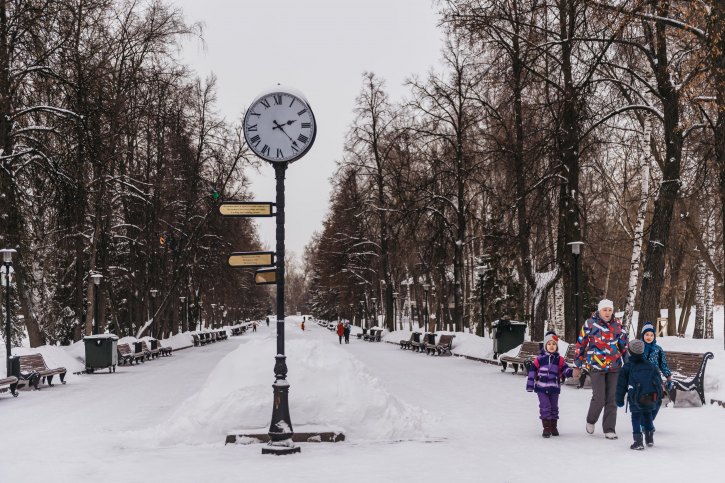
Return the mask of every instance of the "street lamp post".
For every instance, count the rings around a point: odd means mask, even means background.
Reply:
[[[387,321],[385,309],[386,309],[385,296],[386,293],[385,290],[386,281],[382,279],[380,281],[380,301],[379,305],[380,309],[380,314],[381,312],[383,323],[384,327]]]
[[[402,322],[400,327],[398,324],[398,312],[397,301],[399,293],[397,292],[393,292],[393,326],[394,330],[397,326],[399,326],[401,331],[402,329]]]
[[[184,330],[188,330],[188,311],[186,303],[186,297],[184,296],[180,296],[179,299],[181,304],[182,314],[182,333]]]
[[[211,327],[212,329],[215,328],[215,311],[217,304],[213,303],[211,305],[212,312],[211,317]]]
[[[484,333],[485,325],[484,302],[483,282],[485,273],[486,270],[484,266],[477,266],[476,271],[479,281],[479,290],[480,312],[480,321],[481,327],[480,334],[482,337],[485,336],[485,331]]]
[[[428,295],[430,287],[430,284],[424,282],[423,286],[425,297],[425,331],[429,330],[429,306]]]
[[[0,253],[2,253],[5,278],[6,320],[5,333],[6,355],[6,360],[7,376],[11,376],[11,367],[10,363],[11,349],[11,323],[10,300],[10,269],[12,265],[12,258],[15,253],[17,253],[15,249],[1,249]]]
[[[580,301],[579,274],[579,259],[581,251],[581,247],[585,243],[580,241],[568,243],[570,244],[574,261],[573,267],[574,289],[575,320],[576,334],[578,334],[581,322],[580,319]]]
[[[158,330],[156,324],[156,317],[155,319],[156,311],[156,297],[158,293],[158,289],[151,289],[150,292],[152,304],[151,317],[152,318],[151,327],[152,336],[155,337],[157,336],[157,332]]]
[[[99,300],[100,284],[103,278],[103,275],[95,271],[91,276],[94,286],[94,321],[92,333],[95,335],[99,334]]]
[[[377,298],[375,297],[371,297],[371,300],[373,305],[374,323],[373,327],[377,327],[378,321],[378,316],[377,303],[376,305]]]
[[[361,328],[365,328],[362,326],[366,326],[369,325],[367,319],[367,313],[365,305],[365,300],[360,300],[359,302],[361,306],[362,314],[362,318],[360,326]]]
[[[224,305],[220,305],[220,326],[217,328],[224,327],[225,321],[225,315],[226,317],[225,311],[225,307]]]
[[[353,303],[349,303],[350,311],[350,324],[354,325],[354,311],[353,309],[354,305]]]

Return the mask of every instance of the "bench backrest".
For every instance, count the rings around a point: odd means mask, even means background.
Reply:
[[[687,352],[665,351],[665,354],[669,368],[674,373],[689,377],[697,375],[701,368],[705,359],[713,357],[713,353],[693,353]]]
[[[418,343],[420,342],[420,338],[422,334],[419,332],[413,332],[412,335],[413,339],[410,341]]]
[[[146,341],[141,341],[143,351],[150,351],[150,349],[147,344]]]
[[[24,355],[19,356],[20,368],[21,372],[45,371],[49,369],[48,368],[44,360],[43,356],[39,353],[36,354]]]
[[[431,345],[435,345],[436,344],[435,340],[436,334],[434,333],[425,333],[423,341],[426,343]]]
[[[451,335],[445,334],[440,337],[438,345],[445,347],[447,346],[448,347],[452,346],[452,342],[455,335]]]
[[[117,347],[117,352],[122,355],[129,355],[133,354],[129,345],[130,344],[118,344]]]
[[[573,363],[576,351],[576,344],[569,344],[569,345],[565,354],[564,358],[567,363]]]
[[[540,351],[540,342],[525,341],[522,345],[518,355],[518,357],[534,357],[538,355]]]

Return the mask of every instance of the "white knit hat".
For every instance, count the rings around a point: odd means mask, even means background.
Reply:
[[[598,304],[598,310],[600,310],[604,308],[609,308],[614,309],[613,303],[611,300],[607,299],[602,299]]]
[[[556,342],[558,346],[558,341],[559,339],[557,335],[553,332],[549,332],[545,335],[544,340],[544,348],[548,342],[552,340]]]

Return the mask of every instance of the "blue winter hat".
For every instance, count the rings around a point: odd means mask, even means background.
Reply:
[[[656,337],[656,332],[655,332],[653,324],[650,322],[646,322],[642,328],[641,333],[643,337],[645,333],[650,332],[652,332]]]

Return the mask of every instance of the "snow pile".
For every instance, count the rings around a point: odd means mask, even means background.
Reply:
[[[425,412],[402,401],[390,394],[362,363],[347,351],[318,339],[304,340],[291,333],[286,345],[287,361],[289,371],[291,419],[294,427],[310,426],[344,431],[348,441],[363,440],[393,440],[421,438],[425,436],[423,429],[429,417]],[[188,443],[192,444],[219,443],[224,440],[227,433],[238,428],[256,428],[260,432],[266,432],[269,426],[272,408],[273,357],[276,340],[274,333],[265,338],[250,340],[223,358],[211,372],[199,391],[179,406],[166,423],[152,431],[161,436],[160,444]]]

